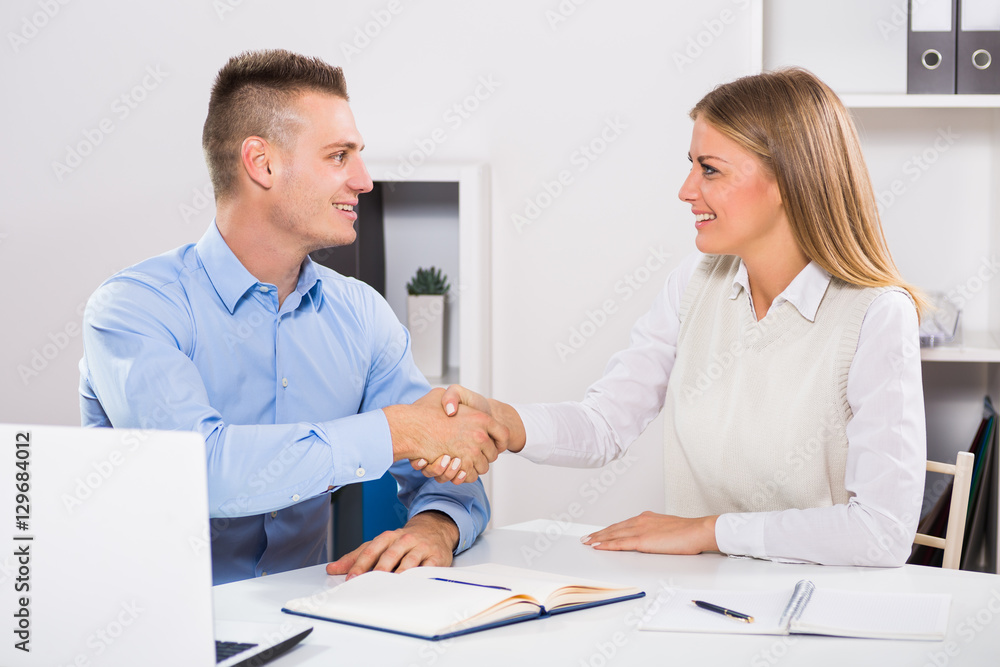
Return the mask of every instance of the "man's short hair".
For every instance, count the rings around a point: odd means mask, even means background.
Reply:
[[[345,80],[341,68],[332,66],[318,58],[304,56],[281,49],[245,52],[230,59],[218,73],[212,90],[207,117],[203,129],[203,149],[217,201],[232,195],[236,185],[242,144],[247,137],[258,136],[283,148],[293,146],[298,130],[298,122],[293,103],[304,92],[326,93],[348,100]]]

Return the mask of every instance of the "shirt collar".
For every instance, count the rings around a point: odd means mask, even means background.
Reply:
[[[831,279],[831,275],[823,269],[813,260],[807,265],[772,303],[772,308],[784,301],[789,301],[809,322],[814,322],[818,308]],[[749,279],[744,263],[740,260],[739,268],[734,279],[729,299],[735,299],[743,289],[749,295]]]
[[[214,219],[209,228],[196,245],[196,251],[214,288],[232,315],[241,297],[251,288],[258,284],[258,280],[245,268],[223,239]]]
[[[317,308],[322,304],[322,279],[314,261],[307,255],[300,268],[299,277],[295,292],[303,295],[310,294],[313,305]]]
[[[214,219],[209,228],[196,245],[198,255],[213,286],[231,314],[235,311],[236,305],[246,292],[260,283],[242,264],[222,237]],[[295,292],[300,295],[311,294],[313,304],[317,307],[322,303],[322,280],[312,259],[307,256],[301,267]]]

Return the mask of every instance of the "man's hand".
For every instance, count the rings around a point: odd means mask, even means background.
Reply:
[[[443,388],[433,390],[411,405],[394,405],[383,409],[389,423],[393,447],[394,461],[409,459],[416,469],[418,462],[434,461],[439,464],[447,455],[447,464],[456,482],[474,482],[507,447],[509,430],[490,416],[465,406],[460,406],[454,417],[448,417],[440,407]]]
[[[611,550],[634,551],[649,553],[682,554],[696,554],[706,551],[717,551],[718,547],[715,538],[715,526],[718,516],[711,516],[695,518],[685,518],[646,511],[640,515],[615,524],[582,538],[582,542],[599,550]]]
[[[370,570],[395,571],[399,572],[417,566],[450,566],[459,538],[459,529],[448,515],[435,511],[424,511],[411,518],[403,528],[385,532],[334,562],[329,563],[326,568],[327,574],[334,575],[346,574],[348,579]]]
[[[507,429],[508,435],[505,449],[515,452],[521,451],[525,444],[526,436],[523,422],[517,412],[512,406],[493,399],[489,399],[460,385],[450,385],[441,396],[441,406],[447,415],[452,416],[458,414],[463,405],[490,416]],[[428,465],[427,459],[410,460],[412,467],[417,470],[421,470],[426,477],[433,477],[440,483],[451,481],[459,483],[464,479],[452,459],[446,455]]]

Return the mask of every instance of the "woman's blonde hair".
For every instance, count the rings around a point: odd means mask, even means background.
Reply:
[[[886,245],[876,200],[853,121],[837,95],[813,74],[801,68],[787,68],[741,78],[719,86],[705,96],[690,112],[691,119],[703,120],[755,156],[774,175],[794,236],[805,255],[838,279],[865,287],[898,286],[906,290],[916,303],[918,313],[922,313],[927,303],[919,290],[903,281]]]

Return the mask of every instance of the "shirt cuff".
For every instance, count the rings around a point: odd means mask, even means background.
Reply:
[[[459,537],[457,545],[452,554],[456,555],[472,546],[478,536],[471,514],[462,504],[439,499],[433,499],[424,503],[416,502],[409,512],[411,517],[426,511],[437,511],[449,516],[459,529]]]
[[[352,483],[374,480],[381,478],[393,462],[391,433],[384,412],[379,409],[335,420],[324,424],[332,456],[334,477],[330,484],[337,487]]]
[[[716,542],[721,552],[731,555],[744,555],[756,558],[768,558],[764,546],[764,529],[767,513],[761,512],[752,513],[733,513],[720,515],[716,522],[715,531]]]
[[[522,420],[525,432],[525,445],[518,454],[524,458],[536,463],[544,463],[553,455],[555,444],[552,433],[548,433],[545,427],[553,422],[545,407],[541,405],[519,404],[511,404]]]

